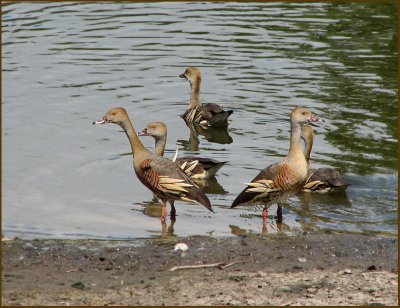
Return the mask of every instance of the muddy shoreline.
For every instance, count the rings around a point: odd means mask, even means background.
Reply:
[[[284,236],[249,236],[218,238],[200,236],[180,238],[148,239],[127,241],[74,240],[2,240],[2,305],[9,305],[398,305],[398,239],[372,236],[327,233],[329,234],[308,234],[290,237]],[[215,264],[220,263],[218,267],[170,270],[175,266]],[[189,248],[185,251],[174,251],[177,242],[186,243]]]

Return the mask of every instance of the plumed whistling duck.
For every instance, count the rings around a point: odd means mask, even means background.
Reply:
[[[155,194],[160,201],[162,206],[162,215],[161,220],[165,221],[167,213],[166,206],[167,200],[171,205],[171,218],[175,216],[174,200],[179,200],[196,203],[202,205],[213,212],[210,201],[207,197],[182,170],[177,164],[166,158],[154,154],[150,151],[141,143],[125,109],[121,107],[110,109],[103,118],[92,124],[100,124],[113,123],[119,125],[125,132],[130,142],[133,156],[133,164],[134,170],[139,180],[149,189]]]
[[[190,97],[189,106],[185,113],[181,117],[188,123],[198,123],[204,126],[224,126],[228,125],[228,117],[234,112],[231,110],[225,110],[219,105],[214,103],[200,104],[200,94],[201,74],[199,69],[195,67],[187,67],[184,73],[177,76],[187,79],[189,81],[191,88],[191,93]]]
[[[306,181],[308,173],[308,168],[301,143],[301,124],[308,122],[319,122],[321,120],[313,116],[310,110],[305,107],[295,107],[290,114],[291,131],[290,136],[290,146],[288,154],[282,161],[271,165],[262,170],[250,183],[246,183],[247,187],[240,193],[232,203],[231,208],[241,205],[246,205],[250,206],[259,204],[264,205],[263,212],[263,222],[265,227],[266,225],[268,207],[289,195],[299,191]]]
[[[344,183],[339,173],[336,169],[332,168],[321,168],[317,169],[309,169],[309,176],[305,185],[304,185],[302,190],[306,192],[314,192],[323,193],[343,191],[347,188],[349,184]],[[313,144],[314,134],[312,126],[303,123],[302,127],[301,138],[305,141],[305,145],[304,156],[309,166],[310,164],[310,155],[312,148]]]
[[[194,179],[207,179],[213,177],[216,173],[227,161],[221,162],[213,159],[198,157],[191,156],[187,157],[176,158],[175,161],[188,176]],[[137,134],[140,136],[152,136],[155,140],[155,147],[154,152],[156,155],[163,156],[166,143],[167,135],[167,128],[163,122],[154,122],[147,124],[147,127]]]

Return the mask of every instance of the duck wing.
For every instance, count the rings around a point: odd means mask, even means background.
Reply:
[[[164,157],[155,157],[146,159],[140,164],[139,169],[136,173],[140,181],[153,192],[161,198],[164,198],[170,200],[180,200],[197,203],[202,205],[212,212],[213,210],[210,201],[208,198],[197,186],[180,168],[177,164]]]
[[[193,123],[198,123],[201,121],[202,117],[202,111],[201,106],[195,106],[197,107],[187,109],[184,114],[181,115],[181,116],[186,122]]]
[[[198,157],[186,156],[188,157],[182,157],[177,159],[176,161],[178,164],[187,175],[191,177],[195,176],[201,176],[205,178],[210,177],[215,175],[216,173],[223,165],[227,163],[227,161],[220,162],[220,161],[214,159]]]
[[[280,162],[275,164],[271,165],[261,171],[250,183],[246,183],[247,187],[240,193],[232,203],[231,208],[233,208],[239,205],[247,205],[261,203],[267,203],[271,202],[277,198],[281,193],[281,188],[277,185],[276,180],[279,174],[281,167]]]
[[[214,103],[210,103],[202,105],[201,115],[202,113],[202,119],[209,121],[209,125],[227,124],[226,123],[228,118],[233,112],[233,110],[224,110],[220,105]]]
[[[339,173],[336,169],[332,168],[320,168],[312,171],[311,170],[311,174],[307,182],[304,187],[313,191],[328,191],[332,189],[346,189],[349,185],[344,182],[341,177]]]

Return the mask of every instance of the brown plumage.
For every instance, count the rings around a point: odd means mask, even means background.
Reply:
[[[189,156],[177,158],[175,161],[188,176],[194,179],[207,179],[213,177],[216,173],[227,161],[222,162],[212,159],[199,157]],[[155,140],[155,147],[154,152],[156,155],[163,156],[166,143],[167,135],[167,129],[164,123],[160,122],[152,122],[147,125],[147,127],[137,134],[140,136],[152,136]]]
[[[318,168],[320,169],[309,169],[309,175],[307,181],[302,190],[306,192],[314,192],[323,193],[345,191],[349,184],[344,183],[339,173],[336,169],[332,168]],[[301,138],[305,141],[305,146],[304,155],[310,168],[310,155],[312,148],[313,144],[314,134],[312,126],[305,124],[302,125]]]
[[[288,155],[280,162],[270,165],[259,173],[250,183],[246,183],[247,187],[240,193],[232,203],[231,208],[241,205],[253,205],[260,204],[264,206],[263,215],[264,225],[266,222],[267,208],[285,198],[289,195],[300,190],[306,180],[308,169],[301,144],[301,123],[316,121],[322,121],[312,116],[310,109],[303,107],[297,107],[292,110],[290,117],[291,126],[290,147]]]
[[[189,103],[189,107],[181,117],[188,123],[198,123],[205,126],[224,126],[228,125],[228,117],[234,112],[231,110],[224,110],[220,105],[213,103],[204,104],[200,104],[200,94],[201,74],[199,69],[195,67],[187,67],[184,73],[177,76],[187,79],[189,81],[191,88],[191,94]]]
[[[211,204],[208,198],[184,172],[173,162],[166,158],[158,156],[146,149],[139,139],[136,132],[133,127],[125,109],[121,107],[110,109],[102,119],[95,122],[92,124],[100,124],[111,123],[118,124],[125,132],[130,142],[133,156],[133,166],[138,179],[149,189],[154,193],[161,202],[162,206],[162,220],[165,221],[166,217],[166,202],[169,201],[171,205],[171,216],[175,216],[174,200],[180,200],[197,203],[207,208],[208,210],[213,211]]]

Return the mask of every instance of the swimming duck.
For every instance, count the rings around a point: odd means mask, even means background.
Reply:
[[[344,183],[339,173],[335,168],[327,168],[311,169],[309,171],[309,176],[305,185],[304,185],[302,190],[305,192],[312,192],[325,193],[337,191],[343,191],[350,185],[345,183]],[[301,133],[301,138],[305,141],[305,145],[304,156],[309,166],[310,164],[310,155],[312,148],[313,144],[314,134],[312,126],[303,123]]]
[[[194,179],[207,179],[215,176],[216,173],[227,161],[220,162],[220,161],[208,158],[190,156],[177,158],[175,161],[188,176]],[[154,152],[156,155],[163,156],[166,143],[167,135],[167,130],[166,125],[162,122],[154,122],[147,124],[147,127],[137,134],[140,136],[152,136],[155,140],[155,147]]]
[[[232,203],[231,208],[241,205],[255,205],[259,204],[264,205],[262,216],[264,226],[266,226],[267,216],[267,210],[269,206],[282,200],[288,196],[300,190],[306,181],[308,173],[308,169],[307,162],[304,155],[301,143],[301,124],[307,122],[316,122],[321,120],[315,117],[307,107],[295,107],[290,114],[291,131],[290,136],[290,146],[288,154],[282,161],[271,165],[262,170],[250,183],[246,183],[247,187],[240,193]]]
[[[195,67],[187,67],[184,73],[177,76],[187,79],[189,81],[191,88],[191,93],[190,97],[189,106],[185,113],[181,117],[188,123],[198,123],[204,126],[224,126],[228,125],[228,118],[233,112],[233,110],[225,110],[219,105],[214,103],[200,104],[200,94],[201,74],[199,69]]]
[[[171,218],[175,216],[174,200],[180,200],[199,204],[213,212],[211,204],[208,198],[184,172],[180,169],[178,165],[166,158],[154,154],[146,148],[144,146],[139,139],[126,111],[122,106],[109,110],[103,118],[92,124],[102,124],[111,123],[119,125],[125,132],[130,142],[133,156],[133,164],[134,170],[139,180],[150,190],[155,194],[160,201],[162,206],[162,213],[161,220],[165,222],[167,213],[166,204],[168,200],[171,206]]]

